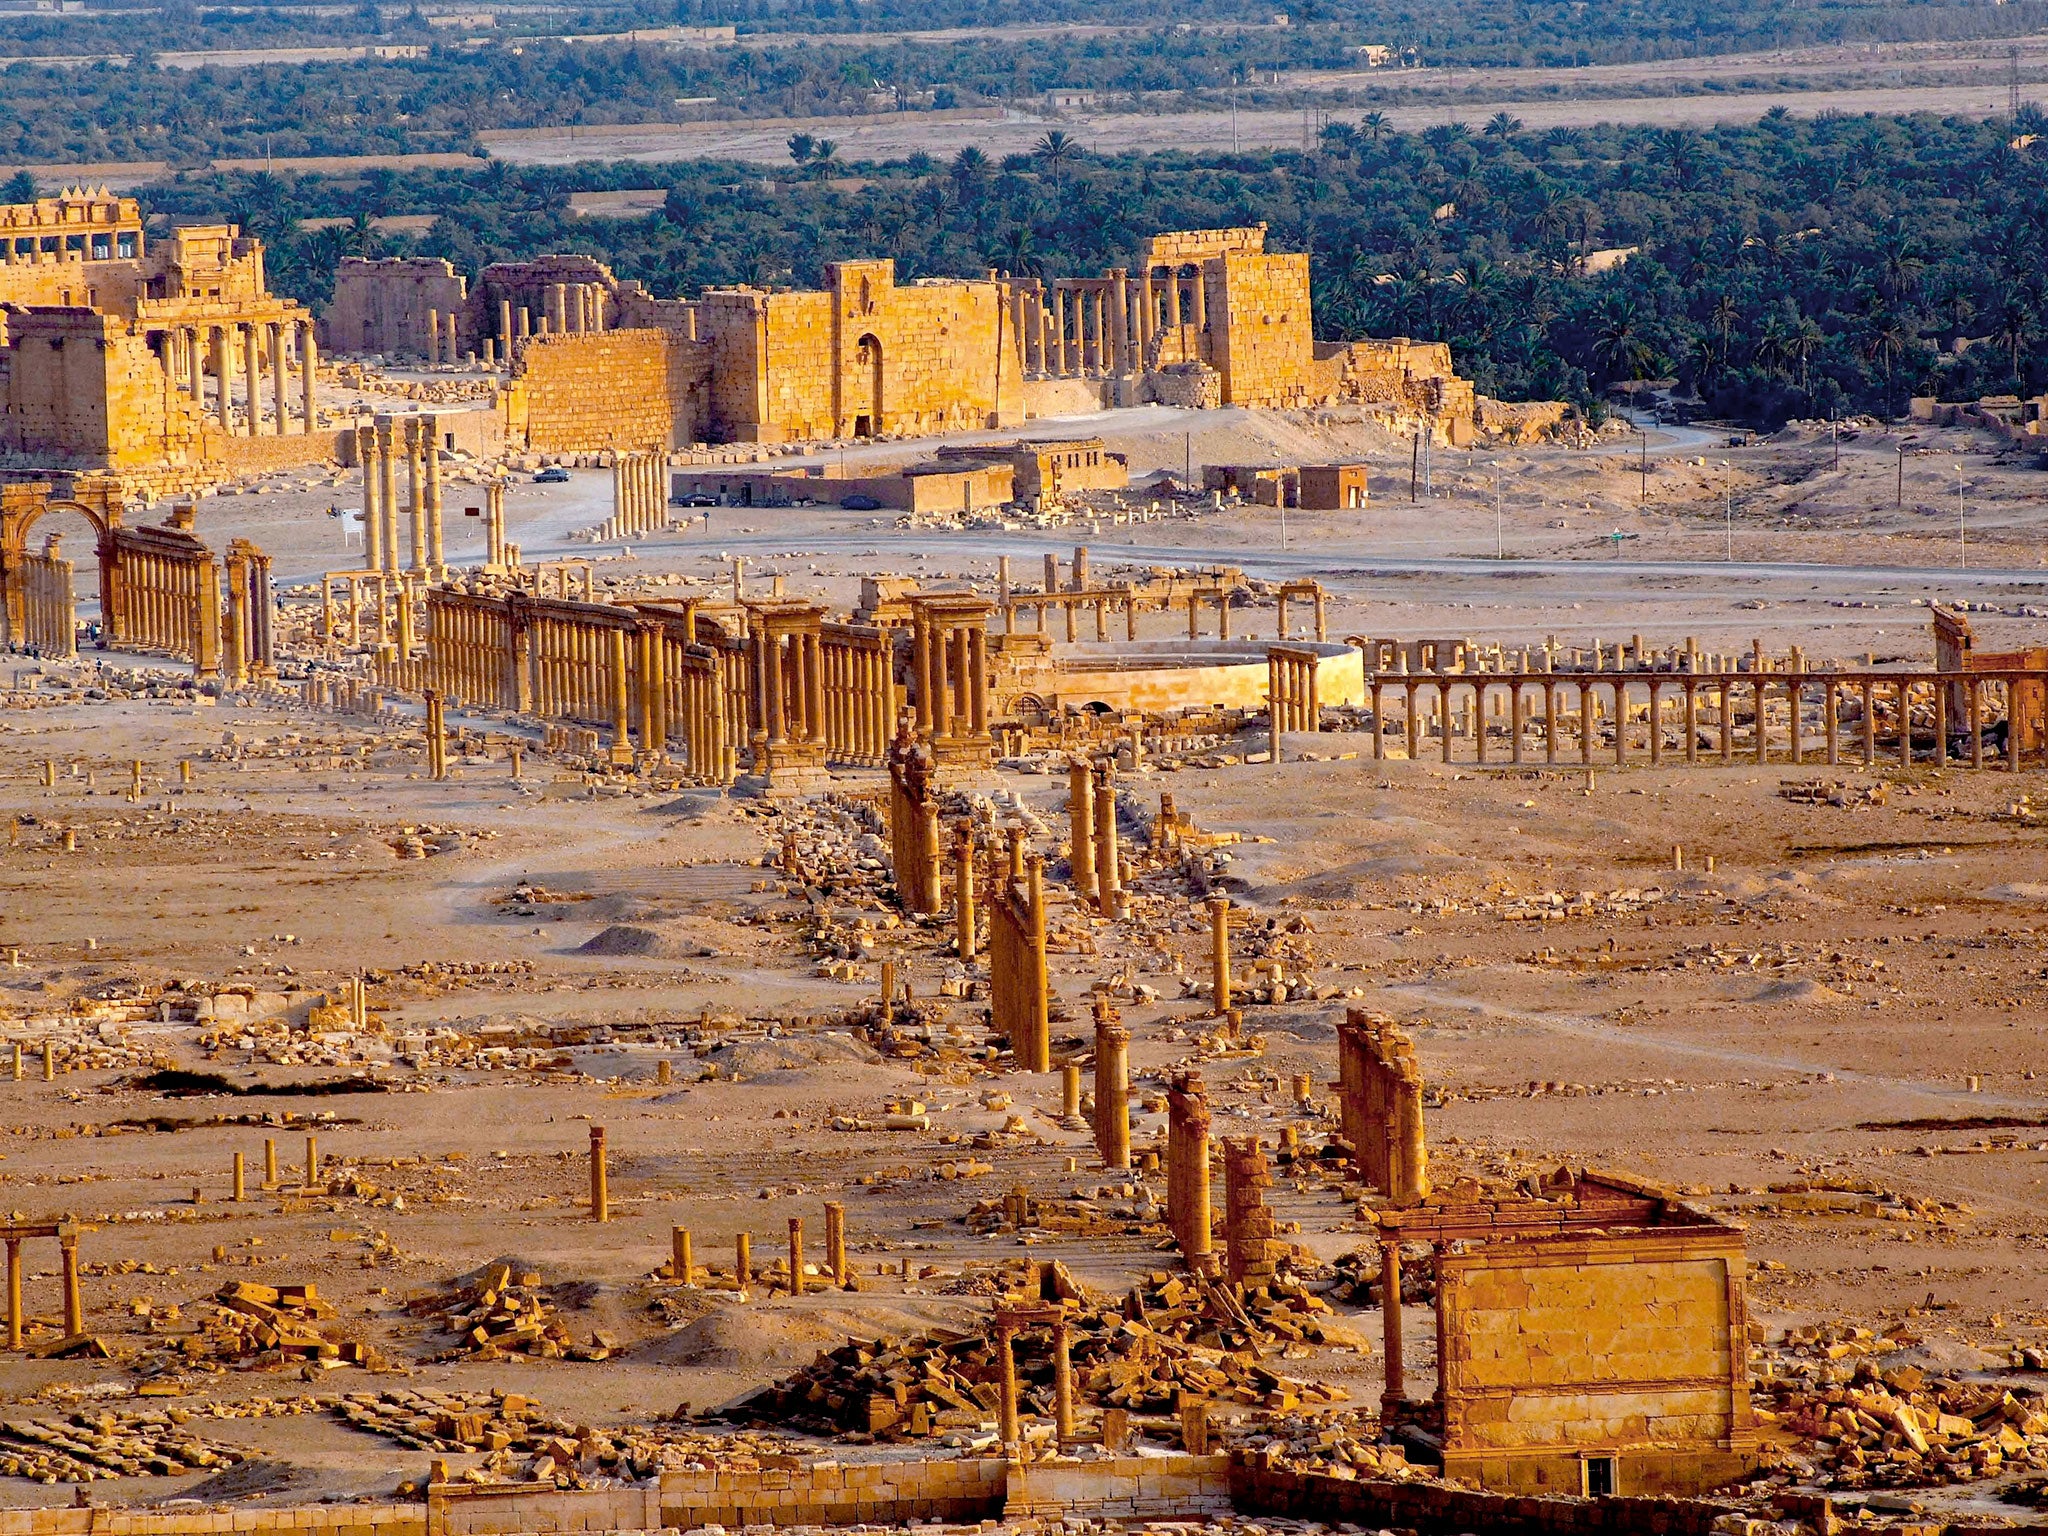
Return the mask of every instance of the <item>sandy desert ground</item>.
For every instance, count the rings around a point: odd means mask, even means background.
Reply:
[[[1143,1225],[1084,1237],[976,1231],[964,1218],[1010,1190],[1143,1206],[1097,1170],[1086,1133],[1061,1123],[1059,1078],[992,1070],[978,1000],[949,997],[944,934],[870,910],[851,965],[821,965],[820,912],[845,941],[864,907],[858,880],[788,881],[772,867],[786,836],[833,842],[831,816],[658,781],[599,782],[528,750],[516,778],[503,723],[457,714],[479,744],[445,783],[427,778],[418,732],[259,701],[137,696],[145,662],[13,662],[0,728],[0,807],[15,823],[0,877],[0,1005],[29,1070],[0,1086],[0,1185],[17,1219],[83,1222],[87,1324],[113,1357],[0,1360],[0,1419],[127,1407],[141,1384],[252,1458],[234,1469],[94,1484],[103,1501],[381,1494],[425,1475],[427,1455],[314,1412],[206,1419],[208,1405],[392,1390],[524,1392],[577,1424],[638,1425],[723,1402],[846,1339],[977,1319],[1004,1260],[1055,1258],[1111,1296],[1164,1265]],[[1056,1047],[1079,1046],[1091,984],[1118,982],[1148,1105],[1175,1064],[1203,1064],[1220,1128],[1319,1139],[1327,1122],[1289,1102],[1291,1075],[1334,1076],[1334,1021],[1355,1005],[1398,1018],[1417,1040],[1440,1177],[1608,1166],[1671,1185],[1749,1227],[1755,1313],[1771,1340],[1800,1325],[1907,1323],[1913,1343],[1888,1361],[1987,1374],[2048,1331],[2048,1052],[2041,1026],[2048,836],[2036,775],[1946,767],[1487,768],[1373,760],[1365,736],[1295,737],[1289,763],[1152,768],[1125,776],[1134,817],[1167,790],[1204,831],[1242,833],[1221,876],[1254,945],[1291,944],[1300,976],[1287,1002],[1249,1001],[1259,1054],[1203,1057],[1204,1005],[1178,986],[1206,964],[1198,911],[1173,869],[1147,871],[1140,922],[1093,920],[1055,890]],[[1234,510],[1127,528],[902,529],[886,514],[718,509],[710,526],[601,553],[600,582],[672,574],[714,591],[740,553],[752,579],[847,605],[865,573],[989,580],[996,559],[1090,544],[1096,571],[1225,560],[1256,576],[1315,573],[1333,591],[1332,634],[1674,642],[1928,660],[1927,600],[1966,598],[1985,646],[2039,643],[2048,566],[2048,476],[1984,438],[1923,431],[1896,507],[1897,440],[1866,423],[1836,452],[1824,427],[1744,449],[1702,432],[1658,433],[1644,474],[1634,446],[1434,455],[1431,496],[1408,502],[1406,450],[1343,420],[1136,412],[1064,424],[1129,453],[1135,475],[1196,462],[1363,452],[1379,475],[1365,513],[1288,515]],[[678,1225],[717,1266],[745,1230],[765,1265],[798,1215],[817,1244],[826,1200],[843,1201],[861,1289],[801,1296],[677,1286],[657,1276]],[[439,1289],[498,1260],[531,1275],[579,1341],[604,1334],[610,1359],[473,1358],[439,1324]],[[231,1282],[317,1283],[330,1335],[369,1353],[337,1368],[201,1347],[213,1296]],[[277,483],[201,504],[202,535],[257,537],[289,583],[342,559],[329,506],[354,502],[353,484]],[[156,1023],[159,1003],[217,987],[335,991],[365,979],[370,1029]],[[529,557],[594,551],[568,535],[602,518],[609,474],[584,469],[566,487],[514,486],[507,507]],[[929,1009],[931,1048],[908,1060],[803,1026],[871,1010],[885,956]],[[1298,1169],[1271,1196],[1305,1258],[1335,1262],[1364,1241],[1341,1184]],[[994,791],[1058,854],[1063,775],[1007,770]],[[1285,1367],[1377,1401],[1378,1349],[1316,1347]],[[263,1096],[172,1098],[137,1081],[162,1066],[216,1073]],[[609,1133],[613,1220],[584,1213],[589,1127]],[[28,1245],[30,1314],[55,1314],[52,1245]],[[1409,1359],[1427,1393],[1436,1342],[1428,1308],[1409,1308]],[[71,1486],[0,1477],[4,1502],[70,1502]],[[588,947],[617,924],[660,936],[652,956]],[[1784,780],[1839,783],[1839,805],[1786,799]],[[871,1129],[909,1099],[928,1107],[925,1130]],[[257,1190],[266,1135],[284,1159],[280,1188]],[[1527,920],[1547,892],[1573,896],[1576,916]],[[834,787],[872,800],[884,777],[849,769]],[[355,1074],[387,1092],[291,1093]],[[301,1189],[308,1128],[324,1161],[319,1185]],[[234,1153],[249,1164],[251,1199],[228,1199]],[[1337,1310],[1373,1338],[1374,1308]],[[40,1080],[44,1037],[66,1069]],[[1959,1511],[1981,1492],[1925,1496]]]

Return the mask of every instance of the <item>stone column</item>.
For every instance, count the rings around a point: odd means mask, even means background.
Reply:
[[[247,404],[246,436],[255,437],[261,432],[261,352],[257,325],[253,323],[243,328],[243,343],[245,362],[245,392]]]
[[[1115,917],[1123,912],[1125,904],[1121,882],[1120,858],[1113,779],[1108,764],[1098,766],[1094,797],[1096,846],[1094,859],[1097,888],[1097,908],[1101,915]]]
[[[396,470],[394,455],[394,424],[391,417],[376,418],[374,429],[377,455],[378,497],[382,528],[382,568],[388,575],[398,572],[398,532]]]
[[[826,1221],[827,1258],[830,1275],[834,1284],[844,1288],[850,1279],[845,1239],[845,1208],[842,1202],[826,1202],[824,1206]]]
[[[1074,1387],[1071,1357],[1071,1332],[1069,1323],[1064,1313],[1053,1322],[1055,1385],[1055,1436],[1057,1444],[1064,1445],[1073,1441],[1075,1428],[1074,1415]]]
[[[1229,901],[1226,896],[1213,895],[1208,899],[1211,933],[1212,971],[1212,994],[1217,1017],[1227,1016],[1232,1004],[1232,985],[1229,942]]]
[[[1198,262],[1192,280],[1192,311],[1193,325],[1198,333],[1206,331],[1207,327],[1206,308],[1206,287],[1205,272],[1202,264]]]
[[[1013,1454],[1021,1439],[1018,1405],[1018,1382],[1014,1352],[1014,1325],[999,1313],[996,1320],[996,1329],[999,1376],[999,1438],[1007,1454]]]
[[[423,470],[422,419],[417,416],[408,416],[403,423],[403,444],[407,463],[408,505],[411,551],[410,568],[415,571],[425,571],[428,563]]]
[[[1390,1413],[1405,1401],[1405,1376],[1403,1362],[1401,1291],[1401,1265],[1398,1241],[1388,1240],[1381,1244],[1381,1274],[1385,1383],[1382,1400],[1383,1417]]]
[[[443,494],[439,455],[439,417],[430,414],[420,418],[424,458],[425,504],[428,568],[434,580],[445,580],[446,566],[444,549]]]
[[[318,350],[314,327],[311,321],[299,322],[298,335],[301,375],[302,431],[311,435],[317,428],[316,397],[315,393]]]
[[[210,327],[218,394],[216,404],[218,419],[222,430],[232,436],[234,429],[231,400],[234,365],[233,326]]]
[[[1097,880],[1094,857],[1094,779],[1092,765],[1083,757],[1077,756],[1069,760],[1069,781],[1070,879],[1077,898],[1091,905],[1097,900]]]
[[[1128,1106],[1128,1051],[1131,1037],[1129,1030],[1119,1023],[1106,997],[1095,1000],[1095,1099],[1094,1124],[1096,1147],[1106,1170],[1127,1170],[1130,1166],[1130,1130]]]
[[[789,1217],[788,1222],[789,1251],[788,1256],[788,1276],[790,1295],[802,1296],[805,1286],[803,1251],[803,1226],[801,1217]]]
[[[976,954],[976,923],[974,877],[974,847],[971,821],[964,820],[959,823],[956,833],[955,856],[955,920],[957,953],[963,962],[973,961]]]
[[[1055,312],[1057,333],[1059,340],[1059,362],[1058,371],[1061,376],[1072,376],[1076,371],[1076,348],[1069,328],[1068,291],[1064,285],[1055,283]]]
[[[1182,289],[1182,277],[1177,268],[1170,272],[1168,280],[1166,325],[1169,330],[1176,330],[1183,324]]]
[[[382,518],[379,500],[379,468],[374,427],[359,426],[355,429],[356,455],[362,472],[363,484],[362,501],[365,569],[375,571],[382,567]],[[356,606],[352,589],[352,608]]]
[[[565,330],[567,284],[555,282],[548,287],[546,299],[546,318],[549,333],[559,335]]]
[[[592,1125],[589,1131],[590,1216],[593,1221],[603,1223],[609,1220],[606,1128]]]
[[[59,1235],[63,1296],[64,1332],[66,1337],[75,1337],[83,1333],[83,1314],[78,1262],[78,1239],[75,1234],[63,1233]]]
[[[5,1239],[8,1318],[7,1347],[11,1352],[22,1349],[24,1320],[22,1274],[20,1250],[22,1239],[11,1237]]]
[[[1110,347],[1107,368],[1112,375],[1120,377],[1130,373],[1127,304],[1128,276],[1124,269],[1112,269],[1110,276],[1109,301],[1109,326]]]
[[[625,630],[614,627],[609,632],[609,664],[611,688],[611,713],[615,752],[623,754],[631,752],[629,682]]]

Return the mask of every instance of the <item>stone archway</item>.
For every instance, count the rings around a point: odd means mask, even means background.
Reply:
[[[857,388],[853,400],[853,436],[863,438],[879,435],[885,428],[883,375],[884,361],[882,344],[877,336],[870,332],[862,334],[857,343],[855,361]]]
[[[72,498],[51,498],[46,482],[0,488],[0,616],[7,645],[32,647],[46,654],[72,655],[76,608],[71,585],[72,562],[64,558],[53,536],[39,552],[29,549],[31,531],[50,513],[72,513],[84,518],[94,532],[102,622],[99,643],[103,648],[112,637],[118,611],[119,563],[116,533],[120,525],[119,503],[110,500],[103,508]]]

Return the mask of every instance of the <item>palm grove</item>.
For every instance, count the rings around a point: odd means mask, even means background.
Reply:
[[[1098,157],[1056,130],[1031,153],[996,161],[969,147],[948,162],[845,163],[819,142],[792,144],[793,165],[778,172],[711,162],[380,174],[358,179],[223,176],[182,179],[147,194],[157,211],[237,219],[273,242],[275,276],[298,297],[320,302],[341,253],[411,251],[448,257],[473,275],[489,260],[583,250],[666,296],[734,282],[814,284],[832,259],[889,254],[903,276],[1088,273],[1122,262],[1141,238],[1159,229],[1267,222],[1274,247],[1310,251],[1318,328],[1328,340],[1370,334],[1446,341],[1483,391],[1504,398],[1568,398],[1589,405],[1617,381],[1672,376],[1720,413],[1770,426],[1793,416],[1902,412],[1908,396],[2028,392],[2047,385],[2048,138],[2024,108],[2019,122],[1913,117],[1788,117],[1706,131],[1609,128],[1531,132],[1504,114],[1476,132],[1454,124],[1396,133],[1376,114],[1325,129],[1317,153]],[[650,175],[669,187],[664,208],[652,217],[612,220],[575,216],[572,192],[649,185]],[[374,219],[407,212],[438,216],[412,239],[380,237]],[[1619,267],[1589,271],[1588,253],[1636,248]],[[310,231],[300,220],[352,220]]]

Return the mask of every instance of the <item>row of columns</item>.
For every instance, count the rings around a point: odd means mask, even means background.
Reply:
[[[1576,714],[1579,759],[1587,765],[1595,762],[1600,720],[1609,716],[1615,725],[1610,760],[1621,766],[1631,761],[1631,693],[1648,695],[1646,756],[1653,765],[1665,760],[1664,719],[1675,704],[1684,762],[1700,761],[1702,696],[1718,714],[1718,740],[1705,750],[1726,764],[1744,754],[1760,764],[1769,761],[1773,742],[1767,714],[1774,695],[1788,703],[1784,750],[1792,763],[1806,763],[1814,750],[1803,715],[1804,693],[1814,687],[1822,692],[1819,751],[1830,766],[1842,761],[1841,705],[1844,694],[1858,698],[1861,707],[1860,756],[1866,767],[1879,761],[1876,712],[1881,702],[1895,703],[1897,761],[1906,766],[1915,761],[1911,720],[1915,697],[1925,689],[1939,761],[1948,761],[1951,727],[1963,737],[1962,760],[1983,767],[1987,685],[2003,684],[2007,702],[2006,752],[2009,764],[2017,770],[2030,724],[2028,700],[2037,714],[2044,695],[2044,679],[1994,673],[1891,675],[1761,673],[1711,674],[1654,674],[1463,676],[1374,673],[1366,681],[1373,717],[1373,757],[1385,756],[1384,703],[1391,690],[1404,695],[1407,757],[1418,757],[1424,733],[1423,688],[1431,691],[1443,762],[1451,762],[1457,733],[1450,708],[1454,689],[1472,689],[1472,736],[1477,762],[1488,762],[1487,708],[1496,687],[1506,690],[1509,763],[1523,763],[1537,718],[1528,711],[1532,691],[1540,695],[1542,761],[1559,761],[1561,724]],[[1735,741],[1736,705],[1747,693],[1753,729],[1745,752],[1739,755]],[[1557,695],[1576,691],[1576,711],[1560,713]]]
[[[19,1352],[24,1346],[24,1334],[29,1315],[24,1307],[22,1244],[31,1236],[55,1235],[59,1243],[64,1337],[77,1337],[84,1332],[77,1235],[71,1232],[50,1233],[48,1227],[31,1233],[0,1232],[6,1251],[7,1323],[7,1349]]]
[[[955,614],[934,601],[913,599],[913,661],[918,733],[938,741],[989,740],[986,601],[975,599],[975,614]]]
[[[1389,1020],[1354,1006],[1339,1027],[1339,1075],[1337,1085],[1342,1133],[1353,1148],[1354,1165],[1360,1181],[1402,1206],[1418,1204],[1430,1193],[1423,1108],[1424,1081],[1410,1039]]]
[[[438,591],[428,595],[428,675],[432,686],[457,699],[490,707],[516,711],[525,707],[516,676],[518,659],[512,624],[501,602],[486,598],[473,599]]]
[[[1109,761],[1093,762],[1078,756],[1069,760],[1069,875],[1077,897],[1090,904],[1103,916],[1113,917],[1127,914],[1126,884],[1117,823],[1113,767]]]
[[[759,605],[749,610],[750,714],[757,772],[764,772],[772,781],[777,770],[820,768],[825,757],[821,608],[808,605]]]
[[[251,542],[237,537],[230,544],[226,565],[227,591],[226,633],[223,643],[226,679],[230,687],[243,687],[253,678],[276,677],[274,631],[272,617],[270,556]]]
[[[8,605],[17,611],[9,617],[19,625],[9,636],[9,643],[41,656],[69,659],[76,655],[76,618],[72,562],[62,558],[59,535],[47,535],[43,552],[19,557],[19,602]]]
[[[1198,335],[1208,329],[1206,278],[1199,263],[1192,272],[1163,268],[1132,278],[1126,269],[1111,269],[1103,278],[1013,282],[1013,315],[1021,341],[1026,374],[1043,377],[1123,377],[1149,368],[1156,336],[1191,325]]]
[[[267,369],[273,396],[268,435],[285,435],[289,429],[290,404],[296,372],[300,434],[310,434],[317,426],[316,386],[318,349],[311,318],[178,326],[165,330],[163,360],[167,371],[196,405],[205,410],[205,377],[210,373],[217,382],[213,413],[223,431],[231,435],[263,436],[262,381]],[[238,371],[244,383],[244,408],[240,422],[235,419],[232,384]]]
[[[191,659],[198,677],[216,677],[220,669],[221,570],[215,557],[184,558],[150,550],[125,549],[120,562],[121,631],[123,643],[141,650],[160,650]]]
[[[1010,1040],[1016,1069],[1028,1072],[1050,1072],[1050,994],[1046,955],[1047,915],[1042,854],[1025,852],[1023,829],[1010,829],[1007,869],[995,885],[990,902],[990,994],[992,1027]],[[963,822],[963,845],[956,871],[956,916],[965,958],[970,958],[974,939],[972,826]]]
[[[1276,765],[1280,760],[1279,735],[1291,732],[1314,732],[1320,730],[1320,705],[1318,685],[1320,658],[1316,653],[1283,646],[1274,646],[1268,649],[1269,677],[1268,699],[1270,724],[1275,737],[1273,759]]]
[[[510,357],[513,342],[537,335],[601,332],[608,329],[605,306],[606,292],[601,284],[557,282],[544,287],[538,311],[527,303],[515,304],[509,296],[499,298],[497,340],[505,356]]]
[[[454,364],[459,360],[458,345],[458,314],[452,311],[444,312],[434,307],[426,311],[424,325],[425,333],[419,350],[429,364]]]
[[[613,512],[599,534],[603,539],[622,538],[658,531],[668,524],[668,498],[665,483],[665,456],[657,451],[618,453],[613,460]]]
[[[896,711],[889,641],[886,633],[851,633],[828,626],[823,637],[826,748],[834,761],[880,767],[887,753],[891,726]]]
[[[531,678],[531,711],[545,717],[611,721],[616,746],[629,746],[630,724],[626,629],[618,625],[583,622],[541,615],[527,629],[527,664]]]
[[[445,579],[446,569],[438,415],[377,416],[371,425],[356,428],[357,461],[362,471],[365,569],[395,574],[401,569],[397,462],[402,454],[407,474],[406,509],[410,535],[410,568],[436,580]]]

